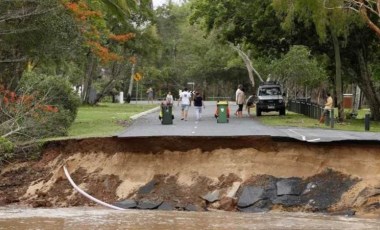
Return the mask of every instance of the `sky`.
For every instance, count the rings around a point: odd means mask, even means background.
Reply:
[[[153,0],[153,5],[155,9],[156,7],[167,3],[169,1],[167,0]],[[172,0],[173,3],[178,3],[182,0]]]

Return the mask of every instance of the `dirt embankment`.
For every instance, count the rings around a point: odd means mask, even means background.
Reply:
[[[66,165],[74,181],[84,190],[93,196],[108,203],[123,206],[125,200],[131,208],[152,208],[182,210],[204,210],[217,209],[233,211],[253,212],[273,210],[370,214],[380,217],[380,144],[340,143],[320,143],[316,144],[275,140],[269,138],[249,137],[223,138],[217,137],[157,137],[153,138],[100,138],[52,142],[46,145],[41,159],[37,161],[10,164],[0,170],[0,205],[15,203],[29,204],[35,207],[44,206],[58,207],[88,205],[95,205],[73,189],[64,175],[62,166]]]

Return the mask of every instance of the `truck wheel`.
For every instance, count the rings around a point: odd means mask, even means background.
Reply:
[[[286,112],[285,107],[283,110],[282,108],[279,112],[280,117],[281,116],[285,116]]]
[[[256,114],[257,116],[261,116],[261,110],[260,109],[256,107]]]

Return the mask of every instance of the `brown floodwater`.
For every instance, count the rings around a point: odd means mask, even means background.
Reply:
[[[72,208],[40,208],[36,209],[15,207],[2,207],[0,210],[0,229],[79,229],[83,230],[90,229],[192,229],[356,229],[380,229],[380,219],[367,219],[354,217],[332,216],[320,214],[300,213],[285,213],[281,212],[259,213],[214,212],[147,211],[136,210],[118,211],[101,208],[88,207]]]

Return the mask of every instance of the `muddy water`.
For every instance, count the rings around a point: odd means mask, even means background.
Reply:
[[[10,208],[0,208],[0,229],[79,229],[83,230],[88,229],[356,229],[380,229],[380,219],[365,219],[349,217],[335,216],[330,216],[318,214],[292,213],[265,213],[249,214],[225,212],[183,212],[173,211],[169,212],[159,211],[140,211],[136,210],[126,211],[117,211],[100,208],[64,208],[46,209]]]

